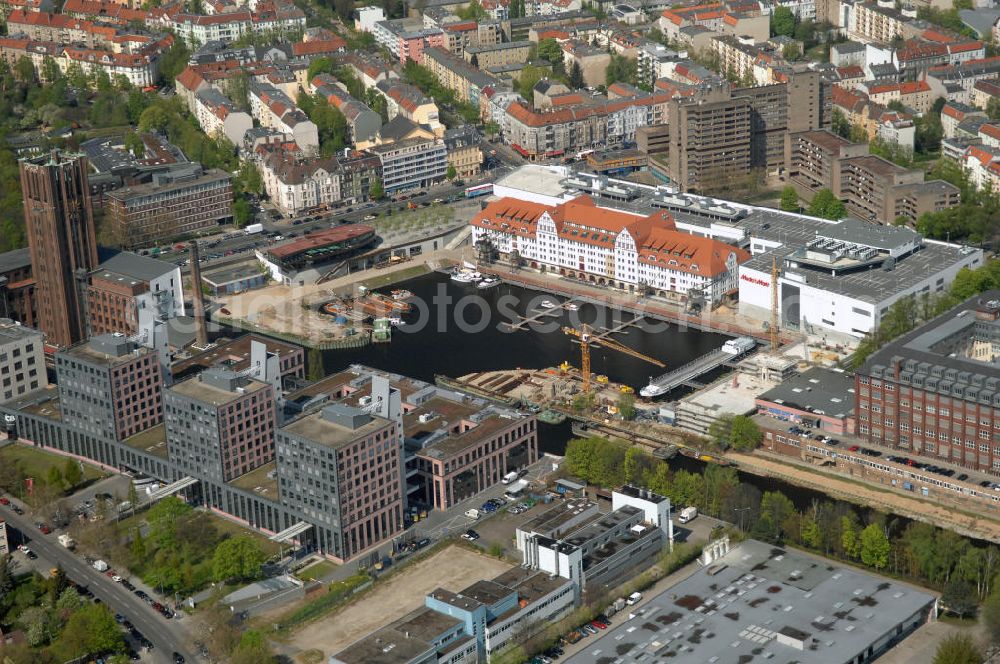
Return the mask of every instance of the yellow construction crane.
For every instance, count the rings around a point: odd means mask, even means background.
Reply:
[[[581,370],[583,381],[583,391],[586,393],[590,391],[591,376],[590,349],[591,344],[597,345],[629,355],[661,367],[667,366],[663,362],[634,350],[610,339],[593,336],[589,325],[584,324],[582,330],[563,326],[562,331],[566,334],[577,338],[581,346]]]

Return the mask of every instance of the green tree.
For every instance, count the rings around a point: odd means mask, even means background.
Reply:
[[[142,534],[141,529],[137,528],[134,533],[130,546],[130,550],[132,555],[133,560],[139,562],[145,560],[147,553],[144,536]]]
[[[773,529],[773,543],[780,543],[786,535],[798,535],[798,527],[793,532],[789,527],[788,521],[793,515],[797,515],[792,501],[781,492],[771,491],[764,493],[760,504],[761,513],[760,522],[768,521]]]
[[[996,120],[1000,119],[1000,97],[992,97],[987,101],[986,111],[990,120]]]
[[[535,65],[524,65],[517,80],[517,91],[529,104],[533,104],[533,90],[536,84],[548,76],[550,72],[546,69]]]
[[[66,484],[71,489],[79,485],[83,479],[83,475],[79,461],[72,459],[67,459],[64,464],[63,470],[62,474]]]
[[[624,484],[632,484],[637,482],[640,477],[642,469],[646,464],[646,459],[645,455],[641,449],[633,446],[626,451],[624,459]]]
[[[265,559],[264,554],[253,540],[245,536],[224,539],[216,548],[213,558],[212,569],[213,578],[220,583],[231,580],[250,580],[258,577]]]
[[[739,451],[751,451],[759,446],[763,439],[763,433],[755,422],[749,417],[745,415],[737,415],[732,418],[731,425],[730,439],[733,448]]]
[[[78,592],[73,588],[65,588],[59,596],[55,604],[55,608],[67,615],[82,608],[86,604]]]
[[[789,212],[797,212],[801,209],[799,203],[799,199],[797,191],[791,184],[782,189],[780,203],[780,209]]]
[[[23,629],[28,646],[37,647],[45,643],[47,637],[50,630],[49,626],[50,622],[48,613],[41,606],[35,606],[26,608],[17,619],[17,624]]]
[[[569,73],[569,87],[573,89],[579,89],[584,87],[585,83],[582,71],[578,61],[574,60]]]
[[[168,83],[172,83],[178,74],[179,74],[187,67],[191,52],[183,39],[176,39],[168,51],[160,57],[158,64],[158,71],[161,78]]]
[[[860,541],[860,558],[865,565],[880,570],[887,566],[889,558],[890,544],[882,527],[872,522],[861,532]]]
[[[51,84],[55,82],[61,77],[61,73],[57,64],[51,56],[47,56],[42,60],[41,77],[46,83]]]
[[[837,220],[843,218],[847,213],[843,202],[836,198],[830,189],[824,188],[816,192],[808,209],[810,215],[832,220]]]
[[[51,466],[47,472],[46,477],[46,483],[53,488],[61,491],[64,485],[64,480],[61,470],[56,466]]]
[[[35,75],[35,71],[34,66],[31,61],[27,56],[21,56],[18,60],[15,66],[14,72],[18,80],[24,83],[29,83],[34,81]]]
[[[983,624],[993,643],[1000,643],[1000,588],[994,588],[993,593],[988,596],[981,608],[981,619]]]
[[[546,38],[539,41],[537,47],[537,52],[538,56],[553,64],[563,61],[563,52],[561,47],[555,38]]]
[[[794,37],[796,28],[796,21],[794,13],[789,8],[782,6],[777,6],[771,16],[771,30],[772,36],[779,36]]]
[[[385,195],[384,187],[380,179],[376,178],[372,178],[369,188],[369,198],[376,201],[381,200]]]
[[[841,546],[845,556],[851,559],[856,559],[860,554],[860,538],[854,520],[849,516],[846,515],[841,518]]]
[[[253,220],[253,211],[249,201],[244,196],[236,197],[233,203],[233,208],[234,222],[236,226],[242,228]]]
[[[122,631],[105,605],[88,604],[70,616],[60,638],[60,646],[69,657],[78,657],[92,653],[115,653],[124,651],[125,643]]]
[[[148,535],[151,540],[155,542],[158,548],[169,548],[175,544],[177,531],[183,520],[192,510],[191,506],[175,496],[168,496],[151,507],[146,514],[146,520],[149,526]]]
[[[449,163],[446,173],[446,177],[449,181],[454,180],[457,176],[457,171],[453,165]]]
[[[335,65],[331,58],[325,57],[318,57],[311,61],[307,70],[307,80],[311,81],[316,76],[323,73],[330,74],[334,74]]]
[[[7,595],[14,588],[14,581],[10,569],[10,564],[11,560],[9,555],[2,555],[0,558],[0,603],[2,603]]]
[[[308,370],[308,377],[310,381],[317,381],[321,379],[325,376],[325,372],[322,353],[318,348],[312,347],[309,351],[307,360]]]
[[[617,402],[617,406],[619,413],[624,420],[630,420],[634,419],[636,414],[635,401],[635,396],[631,393],[622,393]]]
[[[974,588],[966,581],[953,579],[947,583],[941,597],[941,601],[945,608],[951,613],[963,618],[969,617],[974,615],[977,609],[978,604]]]
[[[984,656],[968,633],[959,633],[949,635],[940,641],[934,656],[933,664],[982,664]]]

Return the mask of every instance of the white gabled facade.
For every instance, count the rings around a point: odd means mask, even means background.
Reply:
[[[630,290],[645,286],[664,296],[684,298],[693,290],[699,290],[708,301],[716,302],[737,290],[739,265],[750,257],[747,252],[723,242],[678,231],[669,212],[659,211],[646,216],[598,207],[589,197],[584,196],[553,206],[507,198],[493,202],[471,221],[474,241],[489,240],[498,252],[509,257],[515,251],[527,265],[598,284]]]

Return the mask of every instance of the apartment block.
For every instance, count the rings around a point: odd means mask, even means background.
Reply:
[[[48,382],[44,354],[44,337],[41,332],[6,318],[0,318],[0,402],[8,401],[47,386]]]
[[[466,47],[464,51],[464,59],[474,66],[483,69],[490,67],[503,66],[527,61],[531,45],[530,41],[518,41]]]
[[[443,136],[445,129],[439,119],[439,110],[435,102],[416,87],[398,80],[390,78],[379,82],[374,86],[387,101],[387,114],[390,121],[400,115],[418,125],[426,125],[436,136]]]
[[[310,81],[310,87],[313,93],[321,96],[342,113],[347,121],[350,132],[349,139],[354,143],[371,140],[378,132],[382,125],[382,120],[380,115],[372,110],[368,105],[352,97],[344,88],[340,86],[335,78],[328,74],[319,74]]]
[[[580,95],[558,100],[570,102],[549,109],[534,110],[523,103],[511,103],[507,109],[503,124],[505,140],[524,157],[533,161],[562,155],[601,145],[611,148],[621,147],[625,142],[633,142],[639,127],[662,124],[666,121],[669,98],[668,94],[638,92],[633,96],[624,96],[613,99],[598,98],[586,103]]]
[[[306,413],[279,429],[277,433],[277,467],[282,499],[289,509],[315,525],[317,545],[326,555],[340,561],[346,561],[371,548],[390,540],[403,531],[403,483],[401,450],[396,422],[344,404],[330,404],[318,410]]]
[[[196,165],[193,170],[186,173],[155,173],[150,183],[125,187],[109,193],[107,199],[108,212],[120,245],[127,248],[136,248],[170,240],[176,237],[193,234],[233,220],[232,206],[233,200],[231,175],[216,168],[203,172]]]
[[[372,147],[369,151],[380,159],[384,192],[391,194],[402,190],[424,188],[442,180],[447,175],[448,158],[447,149],[442,139],[431,139],[413,138]]]
[[[471,126],[465,126],[445,131],[444,141],[447,151],[448,166],[453,167],[460,178],[469,178],[479,174],[483,160],[483,154],[480,145],[482,138],[476,128]]]
[[[253,80],[250,84],[248,93],[252,115],[262,126],[280,131],[291,136],[300,149],[307,154],[317,154],[319,149],[318,129],[296,105],[290,97],[273,85]]]
[[[234,103],[217,89],[209,87],[197,91],[194,95],[194,114],[204,132],[211,137],[224,136],[235,145],[241,145],[245,135],[253,126],[253,118],[247,113],[238,109]]]
[[[226,369],[212,368],[176,384],[164,391],[164,417],[169,457],[184,474],[228,482],[274,460],[274,439],[276,422],[275,395],[271,384]]]
[[[459,100],[470,104],[478,109],[485,108],[483,95],[486,88],[497,84],[497,80],[471,64],[467,60],[448,52],[443,48],[428,48],[423,53],[422,64],[432,72],[443,86],[453,91]]]
[[[63,421],[87,433],[107,439],[120,440],[154,427],[162,421],[162,391],[164,377],[160,359],[156,352],[131,340],[122,333],[99,335],[57,353],[55,359],[61,413]]]
[[[382,165],[378,157],[366,153],[354,152],[328,157],[305,157],[298,153],[276,149],[260,151],[258,163],[266,192],[277,207],[285,214],[295,214],[301,211],[342,202],[354,203],[368,200],[372,182],[381,177]]]
[[[749,173],[751,165],[751,103],[747,97],[732,97],[726,92],[714,91],[700,98],[672,99],[669,103],[670,144],[667,157],[668,173],[671,179],[683,191],[701,191],[722,186]]]
[[[889,224],[902,217],[914,222],[925,212],[936,212],[959,203],[960,191],[951,184],[939,180],[925,182],[923,171],[905,169],[882,158],[869,155],[867,144],[854,144],[826,130],[789,134],[786,143],[786,159],[789,164],[789,180],[804,194],[826,188],[843,201],[851,213],[862,219]]]

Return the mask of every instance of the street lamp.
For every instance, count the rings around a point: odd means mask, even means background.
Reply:
[[[745,531],[744,530],[743,523],[743,515],[746,511],[750,510],[750,507],[745,507],[741,508],[733,508],[735,513],[736,511],[739,515],[739,527],[741,532]]]

